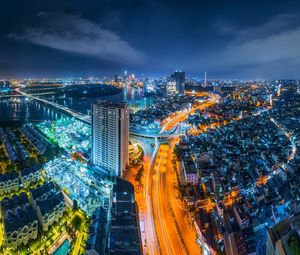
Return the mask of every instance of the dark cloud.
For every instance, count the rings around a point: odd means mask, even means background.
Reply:
[[[240,41],[235,41],[229,44],[223,51],[220,57],[224,60],[224,64],[229,66],[236,65],[251,65],[268,63],[281,61],[291,59],[291,60],[300,58],[300,49],[299,45],[300,39],[300,26],[293,29],[287,30],[282,31],[271,35],[267,37],[255,37],[251,39]]]
[[[218,22],[213,26],[222,37],[229,37],[224,46],[217,50],[197,56],[198,61],[205,59],[205,68],[217,72],[225,73],[234,71],[238,76],[249,77],[252,75],[265,76],[260,78],[277,77],[286,78],[299,77],[298,71],[300,56],[300,25],[298,17],[293,15],[284,14],[273,17],[264,23],[258,26],[252,26],[244,28],[239,28],[232,24],[224,22]],[[191,61],[196,62],[197,58]]]
[[[88,2],[80,0],[65,1],[57,0],[32,0],[22,1],[12,0],[3,2],[0,11],[0,59],[5,60],[6,64],[1,64],[0,75],[21,74],[25,77],[34,74],[57,76],[64,76],[69,73],[76,76],[91,75],[111,75],[121,72],[125,69],[138,74],[167,75],[175,69],[183,69],[191,76],[202,76],[206,70],[210,77],[219,78],[300,78],[299,48],[300,4],[299,0],[290,0],[286,2],[279,0],[266,1],[256,0],[217,0],[213,1],[185,0],[89,0]]]
[[[39,12],[37,16],[41,18],[41,24],[38,26],[28,27],[22,32],[18,34],[10,34],[9,37],[19,40],[27,41],[31,43],[59,50],[79,54],[98,58],[119,63],[138,64],[144,61],[146,57],[143,53],[132,46],[126,41],[122,39],[116,34],[104,28],[100,25],[83,18],[79,15],[69,12],[51,13]]]
[[[239,27],[239,25],[230,23],[230,22],[222,20],[215,23],[214,27],[220,34],[224,36],[228,35],[233,36],[235,41],[241,41],[252,40],[258,38],[268,37],[273,34],[277,34],[279,32],[293,28],[300,24],[300,19],[298,15],[286,14],[281,14],[270,18],[265,22],[261,24],[255,26]]]

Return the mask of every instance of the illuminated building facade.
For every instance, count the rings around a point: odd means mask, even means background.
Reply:
[[[22,192],[18,196],[14,194],[11,198],[5,197],[1,202],[1,219],[3,222],[3,235],[5,242],[5,244],[15,250],[20,246],[25,245],[31,240],[37,238],[38,234],[38,218],[37,218],[34,210],[30,204],[26,193]]]
[[[92,106],[92,160],[93,164],[107,171],[112,175],[121,176],[125,170],[129,160],[128,146],[129,144],[129,109],[126,103],[116,104],[105,102],[98,102]]]
[[[176,86],[176,82],[177,81],[171,80],[167,82],[166,87],[166,92],[167,96],[169,96],[173,95],[177,93]]]
[[[171,79],[175,81],[176,83],[176,92],[180,94],[184,94],[185,88],[185,72],[181,71],[182,70],[178,70],[176,71],[171,75]]]
[[[17,191],[19,188],[19,180],[16,174],[14,173],[8,173],[4,174],[1,174],[0,177],[0,195],[1,195]]]
[[[61,192],[58,192],[53,194],[45,200],[42,200],[36,201],[36,213],[43,230],[44,231],[48,231],[49,227],[54,224],[54,223],[59,221],[63,214],[66,209],[66,204],[63,196]]]
[[[19,172],[19,177],[22,183],[25,187],[27,187],[39,181],[41,177],[41,173],[39,169],[34,167],[30,168],[28,168],[24,169]]]

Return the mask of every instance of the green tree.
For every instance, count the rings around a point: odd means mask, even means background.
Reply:
[[[296,236],[294,234],[291,238],[290,245],[291,251],[293,255],[300,255],[300,246]]]
[[[73,220],[72,222],[72,226],[73,224],[74,229],[78,230],[80,227],[82,223],[82,221],[80,217],[76,215]]]
[[[78,203],[76,199],[74,199],[73,204],[73,209],[75,212],[78,208]]]

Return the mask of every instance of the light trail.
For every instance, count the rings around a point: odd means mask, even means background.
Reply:
[[[180,122],[184,122],[188,117],[191,114],[197,111],[198,110],[202,110],[209,107],[214,106],[218,100],[218,96],[213,94],[205,94],[208,95],[210,97],[207,101],[201,104],[196,106],[191,106],[193,107],[189,110],[185,110],[174,114],[176,115],[168,118],[171,118],[163,126],[160,132],[160,133],[164,133],[169,131],[179,124]]]
[[[160,144],[157,138],[171,139],[183,135],[178,133],[170,133],[179,123],[185,121],[189,115],[197,110],[201,110],[214,105],[217,101],[217,95],[210,95],[210,99],[200,105],[198,105],[187,111],[176,115],[167,123],[163,126],[160,133],[151,135],[144,134],[130,133],[131,139],[135,139],[140,144],[144,151],[145,185],[142,194],[137,195],[136,198],[139,208],[139,213],[144,225],[144,236],[145,240],[142,240],[144,254],[154,255],[159,254],[166,254],[175,255],[183,253],[186,254],[201,254],[199,246],[196,243],[195,233],[193,229],[189,228],[186,218],[185,212],[178,204],[175,197],[175,191],[173,185],[173,174],[168,169],[167,165],[171,165],[169,154],[173,148],[166,144],[167,148],[164,152],[164,157],[158,157]],[[65,112],[78,119],[88,124],[91,124],[91,116],[80,113],[50,101],[26,93],[18,89],[16,91],[22,95],[54,107]],[[155,144],[153,149],[145,139],[155,140]],[[159,160],[157,169],[153,163]],[[153,172],[156,174],[153,179]]]
[[[292,150],[289,156],[288,157],[288,161],[293,160],[295,155],[297,151],[297,147],[294,141],[294,137],[289,134],[291,133],[287,132],[287,131],[282,125],[273,118],[271,117],[270,119],[276,126],[278,128],[282,131],[283,131],[286,137],[290,142],[292,146]]]
[[[21,95],[26,97],[43,103],[47,105],[49,105],[61,111],[65,112],[75,118],[89,125],[93,124],[92,123],[91,116],[76,111],[69,108],[53,102],[24,92],[19,89],[15,89],[15,91],[19,93]],[[147,134],[132,132],[130,132],[131,137],[132,136],[144,138],[154,139],[159,138],[166,139],[183,135],[184,134],[178,133],[176,133],[162,132],[158,134]]]
[[[153,190],[152,194],[153,210],[155,218],[155,222],[156,232],[158,236],[160,243],[162,254],[166,254],[170,255],[175,254],[180,254],[184,249],[183,245],[182,245],[174,224],[170,224],[172,221],[172,217],[169,211],[167,199],[166,180],[166,168],[167,154],[169,149],[168,145],[160,145],[154,169],[155,169],[153,183]]]
[[[131,138],[135,140],[140,144],[144,151],[145,159],[145,184],[144,196],[139,196],[138,201],[139,209],[142,213],[145,235],[146,240],[143,240],[144,254],[149,254],[153,255],[160,254],[191,254],[200,255],[201,251],[196,241],[196,234],[195,230],[189,227],[186,212],[179,204],[175,195],[176,191],[174,186],[173,181],[176,176],[175,172],[172,173],[171,168],[172,163],[171,160],[172,151],[174,147],[174,142],[171,142],[171,146],[159,144],[157,136],[155,140],[155,145],[151,152],[150,145],[146,143],[144,138],[140,136],[135,136],[131,135]],[[169,139],[176,137],[175,135],[168,133],[180,122],[184,121],[189,115],[197,110],[201,110],[214,105],[217,101],[217,95],[212,95],[208,101],[176,116],[170,121],[164,125],[160,134],[169,134],[165,137]],[[158,151],[161,146],[165,147],[165,151]]]
[[[139,209],[140,220],[141,220],[140,224],[142,224],[144,228],[144,233],[142,233],[143,254],[151,254],[155,255],[161,253],[159,243],[157,238],[152,210],[152,203],[151,198],[152,186],[153,164],[156,157],[159,145],[157,139],[156,139],[154,147],[151,146],[149,142],[145,139],[138,137],[140,138],[131,138],[131,140],[138,142],[142,148],[144,152],[144,167],[145,171],[143,180],[145,181],[145,188],[143,188],[142,193],[136,192],[136,199]],[[138,187],[135,187],[135,191],[138,191]]]

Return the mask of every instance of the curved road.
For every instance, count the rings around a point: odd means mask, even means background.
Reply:
[[[163,126],[160,134],[150,135],[131,133],[131,139],[137,140],[144,151],[144,167],[145,171],[144,182],[145,187],[141,193],[136,195],[136,199],[139,207],[140,221],[140,225],[144,254],[166,254],[170,255],[185,254],[201,254],[200,249],[196,242],[196,235],[194,229],[189,227],[185,212],[176,198],[175,181],[176,176],[172,168],[172,164],[171,160],[174,143],[171,141],[171,146],[167,144],[158,144],[158,138],[168,139],[177,137],[181,134],[171,132],[179,123],[185,121],[189,115],[197,110],[205,109],[215,104],[217,99],[217,95],[211,95],[207,101],[188,110],[183,111],[176,114]],[[17,92],[25,96],[42,102],[64,111],[76,118],[86,123],[91,124],[91,117],[87,115],[83,114],[44,99],[28,94],[17,89]],[[150,145],[155,139],[155,147]]]
[[[19,89],[15,89],[15,91],[19,93],[21,95],[34,100],[41,102],[45,104],[53,107],[68,114],[81,121],[89,125],[91,125],[91,116],[82,113],[56,103],[36,96],[22,91]],[[130,132],[130,135],[133,136],[144,138],[154,139],[158,138],[162,139],[166,139],[183,135],[184,134],[176,132],[171,132],[171,130],[168,131],[170,132],[161,132],[157,134],[144,134],[142,133]]]
[[[189,227],[186,212],[176,197],[176,174],[173,169],[172,160],[172,151],[175,144],[173,141],[169,144],[161,144],[157,155],[154,167],[154,174],[152,178],[153,185],[152,194],[153,213],[157,236],[161,247],[161,254],[187,254],[200,255],[201,253],[200,247],[196,244],[196,233],[194,229]]]
[[[201,255],[201,250],[196,241],[196,233],[193,227],[189,227],[189,223],[187,217],[186,212],[176,197],[176,182],[177,178],[174,170],[173,172],[172,153],[175,143],[174,135],[169,132],[181,122],[185,121],[189,115],[197,110],[201,110],[214,105],[217,100],[217,95],[211,95],[207,101],[186,111],[178,113],[170,119],[162,128],[161,134],[168,134],[171,139],[170,144],[159,144],[156,138],[155,147],[151,148],[150,144],[142,137],[131,135],[131,138],[138,142],[144,150],[144,168],[145,170],[143,182],[145,186],[143,193],[136,196],[138,202],[140,214],[142,234],[143,248],[144,254],[166,254],[170,255],[185,254]]]

